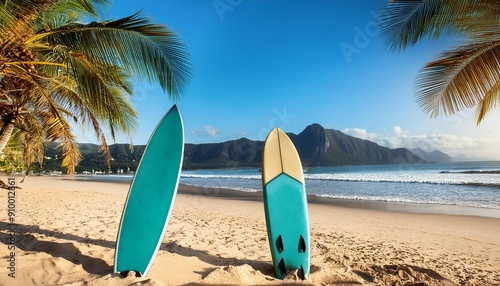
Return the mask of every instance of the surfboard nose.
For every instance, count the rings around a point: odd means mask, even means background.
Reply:
[[[302,166],[298,153],[293,143],[286,133],[278,128],[274,128],[269,134],[265,142],[262,161],[264,162],[262,168],[262,176],[263,186],[281,174],[284,173],[298,181],[304,184],[304,180]]]

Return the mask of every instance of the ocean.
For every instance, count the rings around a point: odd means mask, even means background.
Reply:
[[[500,161],[485,161],[483,162],[465,162],[443,163],[387,165],[349,166],[335,167],[316,167],[306,168],[304,172],[307,193],[318,197],[356,201],[371,201],[376,202],[399,203],[403,205],[412,205],[431,206],[435,209],[439,206],[455,206],[455,208],[443,208],[443,213],[451,213],[481,215],[495,217],[500,217]],[[255,168],[246,168],[242,169],[227,169],[182,171],[180,183],[206,187],[218,187],[253,192],[260,191],[262,187],[260,170]],[[131,180],[132,176],[120,176],[116,175],[108,178],[118,180]]]

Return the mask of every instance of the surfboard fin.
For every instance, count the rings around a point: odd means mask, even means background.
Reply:
[[[284,247],[282,237],[280,234],[276,240],[276,246],[279,253],[282,253],[284,249]]]
[[[279,273],[276,273],[278,278],[279,278],[283,277],[286,273],[287,270],[286,269],[285,262],[284,264],[284,259],[282,258],[279,263],[277,269],[278,272],[279,270]]]
[[[297,270],[297,275],[301,280],[305,280],[305,274],[303,266],[301,264],[300,269]]]
[[[306,252],[306,244],[304,239],[302,235],[300,235],[298,247],[298,251],[299,253],[303,253]]]

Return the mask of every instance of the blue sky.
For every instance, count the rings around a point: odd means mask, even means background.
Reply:
[[[180,35],[190,51],[193,64],[193,78],[184,96],[178,104],[184,119],[186,143],[206,143],[219,142],[245,137],[256,140],[264,140],[273,126],[298,134],[308,125],[315,123],[390,147],[422,148],[428,151],[439,149],[453,156],[461,154],[500,160],[499,140],[498,114],[492,114],[477,128],[471,111],[466,111],[454,116],[434,119],[423,113],[415,100],[413,90],[416,76],[423,65],[437,56],[439,52],[452,46],[452,39],[426,40],[402,52],[392,52],[381,43],[376,26],[376,15],[385,2],[380,0],[274,0],[139,0],[116,1],[106,11],[105,19],[114,19],[127,16],[140,10],[156,22],[167,25]],[[138,81],[135,87],[135,95],[131,100],[139,114],[140,128],[133,138],[133,144],[145,144],[158,121],[173,104],[158,86]],[[89,132],[78,134],[79,142],[96,142]],[[117,143],[128,143],[128,138],[119,135]]]

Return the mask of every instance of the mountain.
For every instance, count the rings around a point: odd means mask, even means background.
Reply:
[[[298,134],[288,133],[288,135],[296,146],[304,167],[315,166],[331,166],[354,165],[417,163],[424,163],[425,161],[405,148],[392,149],[381,146],[373,142],[349,136],[337,130],[324,128],[318,124],[312,124]],[[260,167],[264,142],[243,138],[220,143],[198,144],[185,144],[183,169],[233,168],[240,167]],[[135,171],[146,145],[137,145],[131,150],[128,144],[114,144],[109,146],[112,158],[111,171],[123,170],[124,172]],[[94,144],[80,144],[83,159],[77,167],[76,172],[98,170],[103,171],[107,170],[103,156],[99,152],[99,146]],[[45,170],[60,170],[60,151],[52,143],[46,151]]]
[[[387,148],[370,141],[361,139],[347,135],[337,130],[331,129],[324,129],[320,124],[314,124],[309,126],[297,136],[290,136],[296,146],[304,166],[328,166],[351,165],[391,164],[410,163],[424,163],[425,161],[416,156],[407,149],[403,148],[393,149]]]
[[[456,162],[463,162],[470,161],[474,160],[469,158],[463,154],[459,154],[461,155],[456,155],[458,156],[453,157],[453,161]],[[481,161],[479,160],[478,160],[476,161]]]
[[[452,157],[438,150],[435,150],[431,152],[427,152],[423,150],[420,148],[416,148],[411,150],[412,153],[423,159],[428,162],[439,163],[450,162],[454,161]]]
[[[254,141],[245,138],[229,141],[221,143],[201,144],[185,144],[183,169],[223,168],[246,167],[256,167],[260,166],[262,153],[264,142],[260,141]]]
[[[314,166],[366,165],[373,164],[425,163],[425,161],[415,155],[405,148],[390,149],[369,141],[353,137],[332,129],[324,129],[320,124],[314,124],[307,127],[298,135],[291,133],[287,134],[295,145],[305,167]],[[244,138],[221,143],[203,144],[186,144],[183,168],[187,169],[210,168],[258,167],[260,167],[264,142]]]

